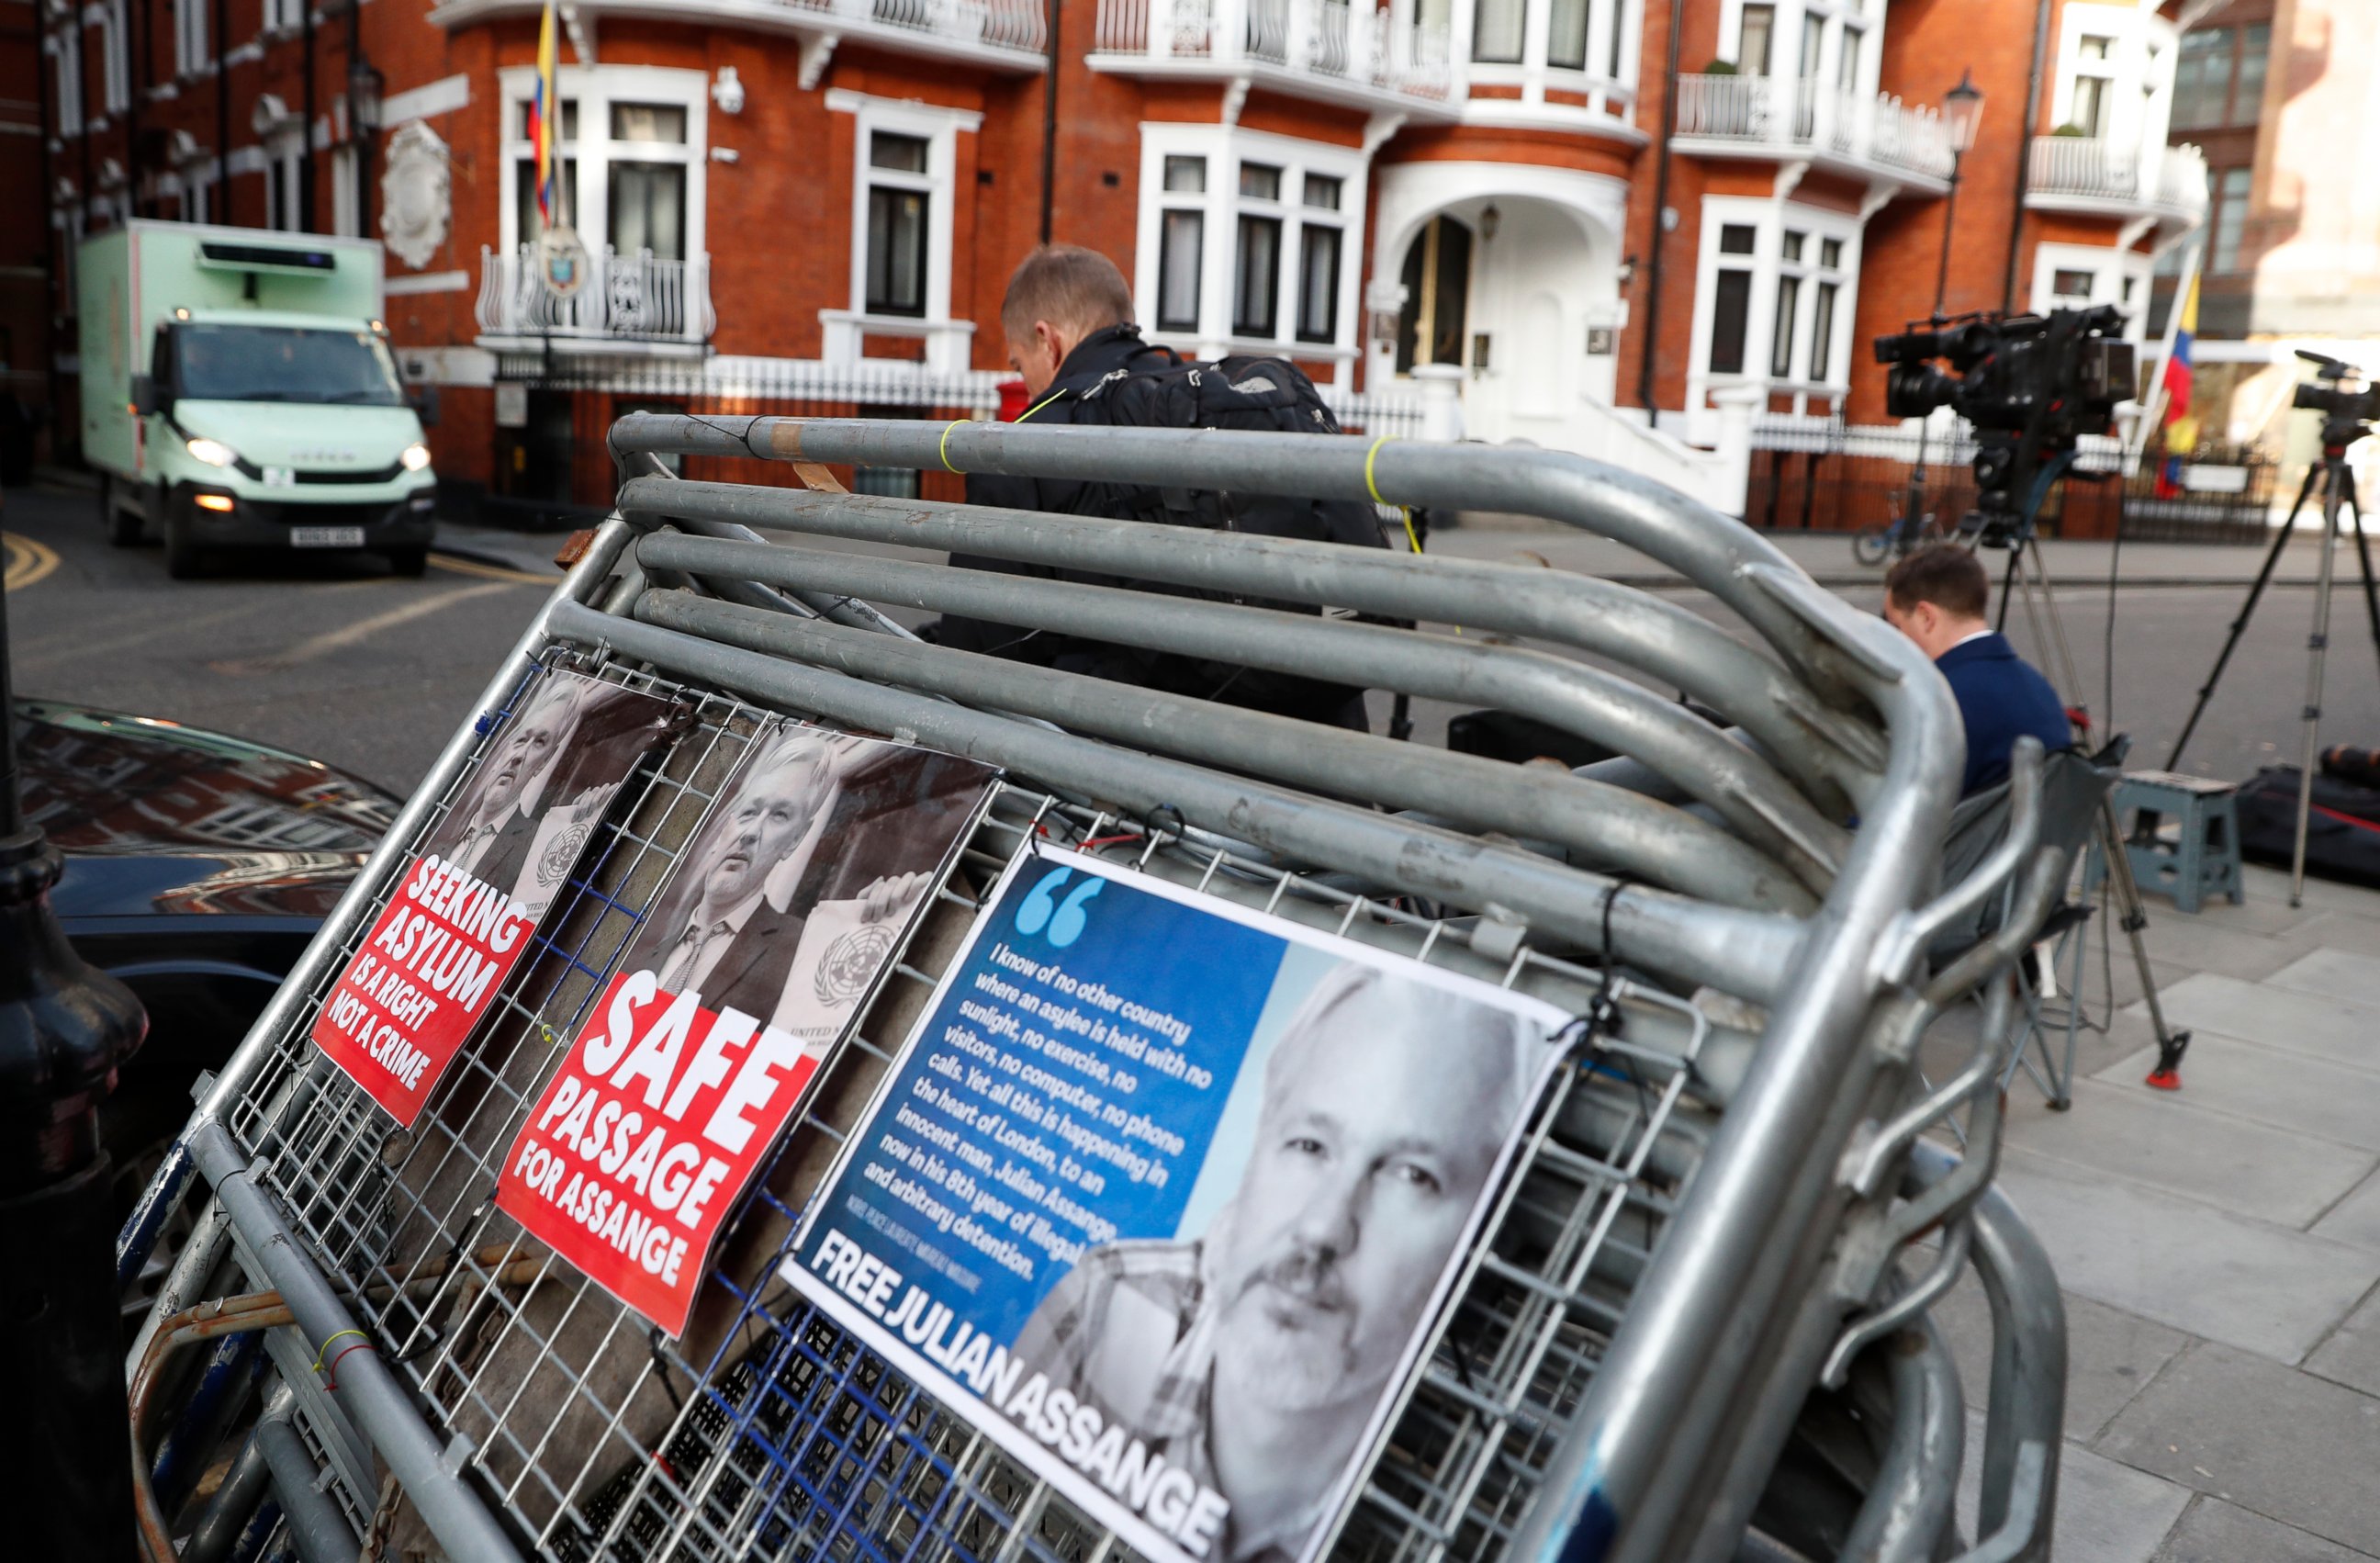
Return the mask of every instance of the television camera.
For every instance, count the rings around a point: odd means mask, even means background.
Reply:
[[[1961,525],[1985,543],[2001,547],[2024,542],[2052,482],[2071,465],[2079,436],[2109,433],[2116,406],[2137,394],[2135,348],[2119,337],[2124,313],[2112,304],[2041,315],[1981,314],[1934,322],[1874,339],[1876,360],[1888,367],[1887,409],[1895,417],[1925,417],[1940,407],[1953,408],[1977,431],[1978,447],[1973,462],[1980,494],[1979,509]]]

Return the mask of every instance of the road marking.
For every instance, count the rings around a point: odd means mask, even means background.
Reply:
[[[59,564],[59,557],[55,551],[42,543],[13,533],[0,534],[0,543],[5,543],[5,591],[13,592],[37,583],[54,572]]]
[[[438,568],[458,574],[488,580],[534,584],[550,588],[563,578],[559,575],[543,575],[489,564],[453,555],[431,553],[428,563]]]
[[[213,671],[238,676],[284,670],[357,643],[381,632],[463,602],[511,590],[510,583],[490,584],[456,590],[407,603],[383,613],[308,639],[262,658],[209,663]]]

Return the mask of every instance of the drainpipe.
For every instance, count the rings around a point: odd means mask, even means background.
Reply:
[[[122,45],[127,55],[128,104],[125,116],[127,128],[127,196],[128,215],[135,219],[145,215],[140,189],[142,127],[141,116],[148,74],[147,37],[149,6],[143,3],[128,6]]]
[[[1658,424],[1655,386],[1658,337],[1662,297],[1665,221],[1670,186],[1672,134],[1674,129],[1676,86],[1681,47],[1680,0],[1670,0],[1668,14],[1667,66],[1662,86],[1663,105],[1658,151],[1653,224],[1646,266],[1646,292],[1638,390],[1649,428]]]
[[[1039,243],[1049,244],[1053,238],[1055,146],[1058,125],[1057,103],[1062,55],[1060,43],[1061,0],[1046,0],[1046,54],[1039,224]]]
[[[298,226],[302,232],[320,232],[317,222],[316,168],[314,133],[317,111],[316,86],[317,59],[314,0],[300,0],[303,80],[301,112],[301,145]]]
[[[208,203],[208,219],[212,225],[230,222],[230,109],[225,57],[227,51],[228,23],[227,0],[212,0],[211,22],[216,114],[216,175]]]
[[[2014,208],[2001,306],[2003,312],[2013,312],[2021,264],[2022,242],[2029,189],[2030,148],[2040,109],[2044,63],[2047,53],[2052,0],[2038,0],[2025,112],[2018,144],[2018,163],[2014,186]]]

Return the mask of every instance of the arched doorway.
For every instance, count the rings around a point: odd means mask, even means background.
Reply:
[[[1405,291],[1399,324],[1396,372],[1406,373],[1418,364],[1464,364],[1473,235],[1466,224],[1442,214],[1430,219],[1408,247],[1400,276]]]

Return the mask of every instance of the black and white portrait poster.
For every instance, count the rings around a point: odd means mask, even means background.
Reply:
[[[395,891],[316,1017],[311,1034],[318,1046],[403,1126],[410,1127],[531,940],[642,756],[676,736],[687,710],[678,703],[565,670],[547,669],[535,674],[444,816],[431,828]]]
[[[994,772],[978,763],[907,745],[792,726],[759,735],[680,853],[664,887],[508,1152],[496,1203],[528,1232],[674,1337],[684,1332],[709,1253],[739,1194],[768,1159],[830,1052],[884,978],[921,905],[987,799]]]
[[[1552,1067],[1568,1017],[1552,1006],[1071,853],[1039,850],[1014,863],[810,1212],[783,1274],[821,1308],[990,1435],[1144,1554],[1177,1563],[1291,1563],[1315,1556],[1385,1435],[1386,1418],[1465,1256]]]

